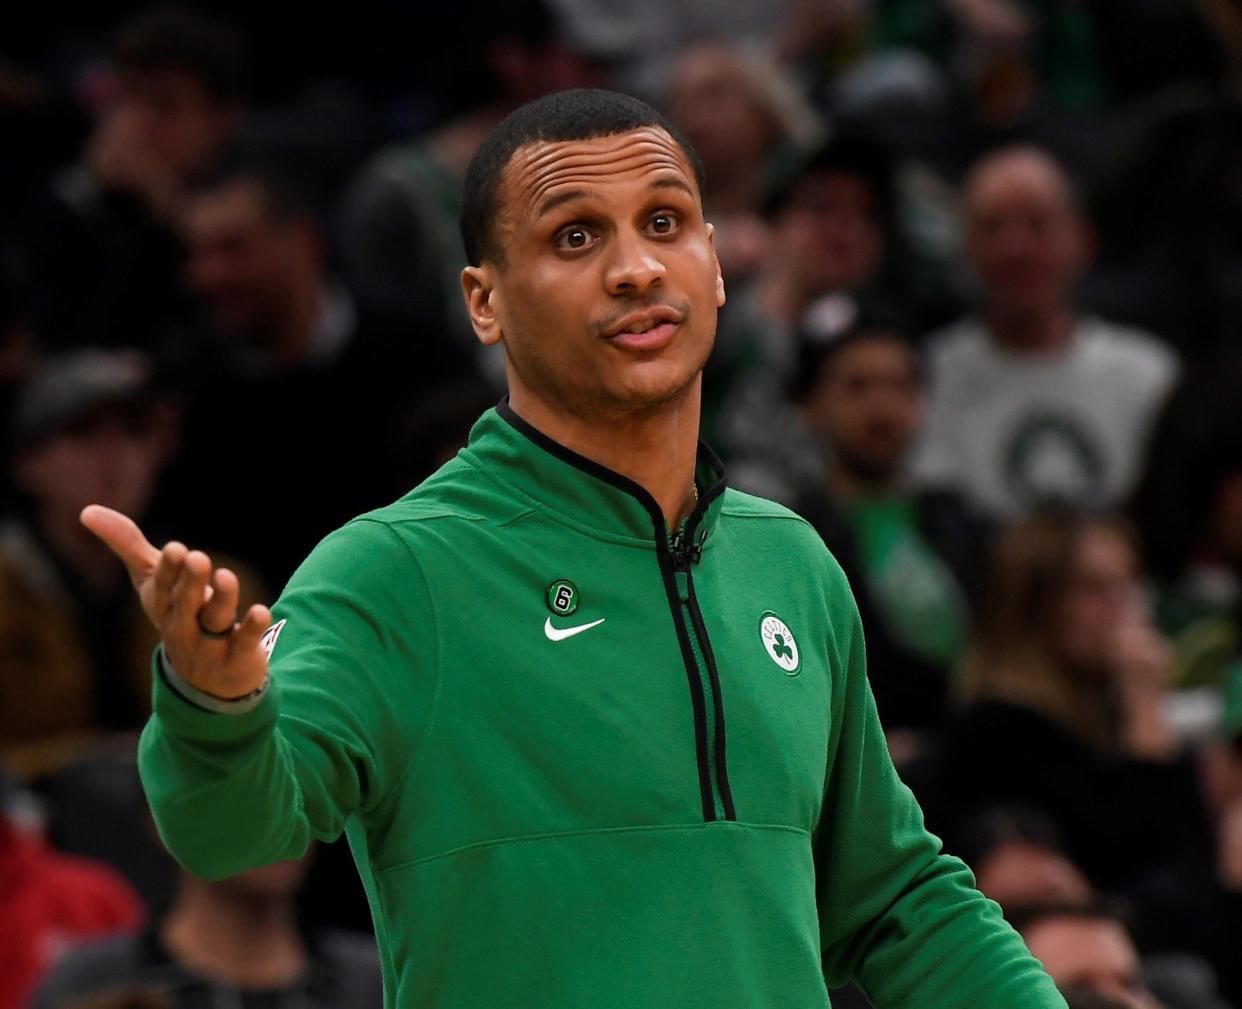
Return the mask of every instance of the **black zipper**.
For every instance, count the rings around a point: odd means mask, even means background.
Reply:
[[[669,536],[662,512],[652,496],[641,485],[562,446],[526,422],[512,410],[506,397],[496,408],[501,417],[532,442],[563,461],[635,497],[651,516],[658,562],[689,685],[695,734],[696,758],[703,817],[706,822],[737,819],[727,776],[725,717],[718,673],[703,617],[694,592],[691,567],[700,561],[704,536],[694,537],[698,525],[710,504],[725,490],[724,478],[702,494],[694,510],[675,535]],[[707,447],[700,444],[700,451],[707,454],[717,472],[723,469]]]

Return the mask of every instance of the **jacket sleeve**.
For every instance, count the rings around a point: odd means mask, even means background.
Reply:
[[[966,1009],[1064,1009],[1065,1003],[1049,977],[1001,915],[999,907],[976,891],[971,871],[959,860],[941,853],[939,840],[926,831],[918,804],[893,767],[866,677],[863,635],[855,606],[838,568],[832,611],[846,614],[831,642],[836,682],[832,705],[834,741],[829,754],[825,799],[815,839],[818,908],[825,978],[831,988],[855,980],[878,1009]]]
[[[405,543],[384,523],[361,518],[326,538],[300,567],[273,610],[278,630],[270,659],[270,686],[255,706],[239,713],[217,713],[197,707],[156,674],[152,714],[139,743],[139,768],[157,826],[168,849],[185,868],[202,878],[217,879],[272,862],[299,857],[312,839],[334,840],[352,814],[364,815],[381,804],[413,760],[435,691],[436,647],[431,600],[420,569]]]

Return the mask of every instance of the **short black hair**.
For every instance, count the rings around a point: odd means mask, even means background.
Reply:
[[[1008,844],[1025,844],[1063,855],[1064,846],[1055,822],[1044,812],[1036,808],[1014,804],[989,806],[966,821],[954,852],[976,872],[986,859]]]
[[[548,95],[523,105],[507,116],[485,139],[469,164],[465,180],[460,226],[468,263],[476,267],[486,258],[504,262],[496,237],[495,223],[499,212],[499,183],[504,170],[517,150],[530,143],[584,140],[624,133],[645,127],[658,127],[669,134],[687,157],[701,192],[705,180],[701,161],[691,145],[665,117],[647,103],[626,94],[598,89],[573,89]]]
[[[312,195],[312,186],[287,155],[239,141],[224,148],[205,172],[191,181],[189,189],[192,194],[210,193],[239,184],[252,184],[260,190],[266,210],[276,219],[309,218],[318,221],[322,214]]]
[[[904,316],[881,305],[866,301],[855,304],[855,314],[838,330],[831,332],[816,331],[805,318],[798,332],[798,366],[789,389],[796,402],[806,403],[825,376],[825,368],[846,349],[869,340],[888,340],[902,344],[911,350],[915,370],[914,379],[922,386],[926,380],[925,366],[920,349],[914,339],[908,322]]]
[[[114,57],[121,72],[137,73],[171,69],[185,72],[200,82],[210,98],[219,103],[240,102],[246,89],[246,42],[241,33],[228,24],[189,9],[173,6],[161,6],[141,13],[120,30]]]
[[[854,131],[836,135],[814,150],[771,186],[764,200],[763,212],[770,219],[777,217],[792,204],[803,180],[825,175],[849,175],[863,179],[869,184],[874,200],[873,214],[885,232],[889,233],[896,200],[895,164],[893,154],[883,142],[868,133]]]
[[[1118,925],[1129,934],[1130,911],[1125,905],[1112,900],[1099,898],[1089,898],[1081,901],[1048,901],[1007,909],[1004,915],[1015,931],[1024,936],[1038,925],[1051,920],[1070,920],[1092,922],[1104,922]]]

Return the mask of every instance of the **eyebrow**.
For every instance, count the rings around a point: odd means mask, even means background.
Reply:
[[[559,193],[548,198],[539,207],[536,216],[542,217],[561,205],[590,195],[590,190],[575,189]],[[653,190],[667,188],[677,189],[693,197],[695,194],[688,184],[680,179],[672,177],[662,177],[652,181],[648,188]]]

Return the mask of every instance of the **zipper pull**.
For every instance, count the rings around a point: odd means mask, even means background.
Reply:
[[[689,566],[686,552],[684,530],[680,529],[670,538],[670,549],[674,570],[680,572],[687,571]]]

